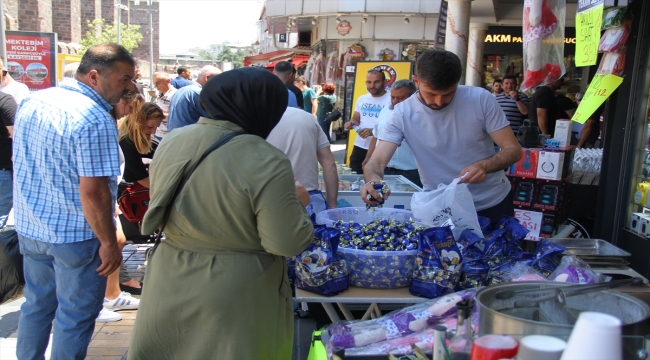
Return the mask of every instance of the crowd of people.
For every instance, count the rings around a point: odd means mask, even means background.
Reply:
[[[331,115],[338,107],[334,84],[326,83],[316,92],[289,62],[278,62],[272,72],[258,68],[244,68],[223,72],[212,66],[200,68],[196,82],[192,82],[190,69],[180,66],[174,79],[165,72],[155,72],[152,82],[157,96],[146,102],[135,58],[120,45],[107,44],[90,47],[79,63],[67,66],[60,86],[29,94],[4,71],[0,86],[0,163],[0,216],[13,209],[25,271],[25,299],[19,321],[17,353],[19,359],[42,359],[53,327],[52,358],[84,359],[96,321],[119,321],[119,310],[138,309],[128,359],[224,358],[253,359],[286,359],[291,357],[293,336],[293,306],[284,257],[299,254],[313,238],[312,214],[337,206],[339,183],[336,164],[330,148]],[[461,60],[452,52],[433,50],[420,54],[413,80],[397,80],[388,91],[384,73],[372,68],[366,75],[367,94],[360,96],[345,128],[358,134],[350,159],[351,168],[367,180],[359,194],[366,203],[376,204],[379,197],[373,186],[387,175],[402,175],[428,191],[459,177],[469,185],[478,214],[497,221],[504,215],[513,216],[512,190],[503,170],[519,160],[522,152],[515,135],[524,119],[536,119],[545,134],[550,132],[560,109],[552,106],[562,80],[539,89],[531,100],[517,89],[516,78],[507,76],[493,89],[503,89],[493,95],[481,88],[461,85]],[[118,196],[128,190],[150,194],[136,228],[144,236],[164,231],[164,239],[151,250],[143,284],[129,277],[120,253],[126,242],[123,217],[119,217]],[[580,145],[592,145],[594,135],[588,132]],[[319,190],[319,164],[326,193]]]

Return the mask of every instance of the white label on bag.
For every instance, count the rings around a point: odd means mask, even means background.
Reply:
[[[527,210],[515,209],[515,216],[524,227],[530,231],[525,239],[530,240],[539,240],[543,214],[542,212],[538,212],[532,211]]]

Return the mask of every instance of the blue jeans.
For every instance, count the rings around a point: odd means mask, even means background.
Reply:
[[[54,327],[52,342],[51,359],[84,359],[94,330],[95,321],[102,307],[106,286],[106,277],[102,277],[95,270],[100,266],[101,260],[98,254],[99,241],[95,239],[72,243],[55,244],[38,241],[19,235],[20,250],[24,257],[24,272],[26,283],[24,290],[26,301],[22,306],[19,320],[17,346],[17,358],[23,360],[44,360],[44,354],[47,347],[52,326]],[[54,317],[56,321],[52,324]]]
[[[13,172],[9,170],[0,170],[0,216],[8,215],[13,205]]]
[[[330,134],[331,122],[327,122],[325,119],[327,118],[318,118],[317,120],[321,128],[326,135],[328,141],[331,141]]]

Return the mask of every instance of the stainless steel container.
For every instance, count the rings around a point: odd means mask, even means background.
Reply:
[[[519,294],[507,299],[497,299],[496,294],[503,291],[513,291],[577,286],[573,284],[546,282],[517,282],[496,285],[484,288],[477,293],[476,298],[479,311],[479,332],[486,334],[507,334],[516,335],[539,334],[560,336],[565,335],[570,335],[578,315],[583,311],[595,311],[612,315],[620,319],[623,323],[623,334],[628,335],[646,335],[646,321],[650,316],[650,307],[640,300],[614,290],[603,291],[566,298],[566,309],[554,300],[542,302],[535,306],[530,307],[514,308],[515,300],[535,298],[540,294]]]

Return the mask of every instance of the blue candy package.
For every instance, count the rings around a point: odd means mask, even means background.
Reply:
[[[461,274],[459,282],[454,291],[458,291],[471,288],[476,288],[487,285],[488,278],[488,274],[490,269],[488,265],[485,261],[479,261],[469,262],[465,258],[463,264],[461,268]]]
[[[409,290],[412,295],[430,298],[434,298],[454,289],[458,283],[460,276],[460,270],[462,263],[462,256],[459,248],[457,245],[450,227],[435,227],[424,230],[420,235],[418,246],[418,254],[416,260],[416,268],[413,274],[413,278]]]
[[[314,236],[311,243],[303,252],[296,256],[295,264],[295,281],[296,287],[305,290],[327,296],[337,295],[349,288],[349,271],[346,261],[337,254],[337,250],[340,239],[340,232],[336,229],[326,227],[322,225],[314,225]]]
[[[546,239],[541,239],[537,247],[535,254],[534,267],[540,270],[547,276],[552,272],[559,266],[560,262],[557,257],[563,253],[567,249],[565,247],[558,245]]]
[[[489,218],[481,216],[478,216],[478,219],[479,225],[483,234],[485,234],[491,231],[492,230],[491,221]]]

